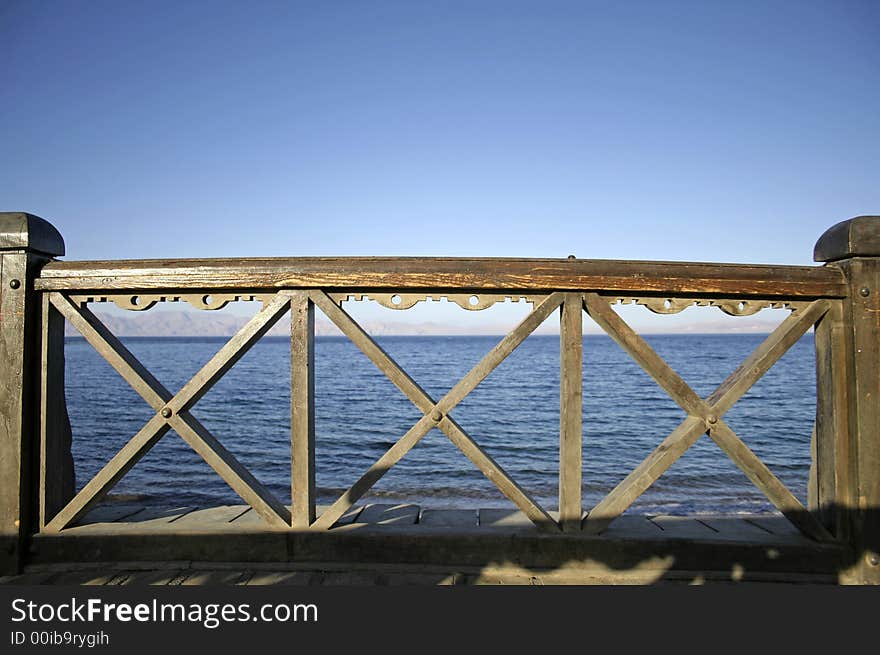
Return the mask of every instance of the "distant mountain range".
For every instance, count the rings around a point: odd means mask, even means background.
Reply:
[[[164,336],[188,336],[199,337],[232,336],[248,321],[248,317],[221,312],[153,311],[125,315],[103,312],[95,312],[96,316],[117,336],[143,337]],[[501,335],[508,333],[513,325],[460,326],[453,324],[430,322],[415,323],[380,321],[365,321],[361,326],[369,333],[376,336]],[[752,333],[756,334],[769,333],[775,326],[775,322],[743,318],[735,321],[724,320],[682,324],[670,324],[662,329],[633,326],[643,333]],[[326,320],[316,319],[315,333],[320,336],[336,336],[341,334],[337,327]],[[269,336],[287,336],[290,328],[289,318],[285,317],[268,332]],[[551,321],[534,332],[538,334],[558,334],[558,327]],[[585,321],[585,334],[601,333],[597,327]],[[71,325],[66,324],[66,335],[75,336],[79,334]]]

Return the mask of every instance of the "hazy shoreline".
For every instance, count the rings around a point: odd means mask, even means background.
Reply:
[[[96,316],[118,337],[231,337],[247,323],[250,317],[241,315],[176,311],[161,311],[128,316],[96,311]],[[512,330],[516,323],[490,323],[483,325],[425,322],[413,323],[398,321],[365,320],[360,322],[365,331],[374,336],[504,336]],[[671,323],[662,326],[632,324],[635,330],[643,334],[769,334],[776,326],[777,322],[744,318],[728,319]],[[342,336],[342,332],[328,321],[318,318],[315,322],[316,336]],[[280,320],[266,336],[289,336],[289,318]],[[534,335],[559,335],[558,326],[555,321],[548,321],[549,325],[540,326]],[[605,334],[599,328],[585,321],[584,335],[598,335]],[[65,336],[80,336],[68,322],[65,329]]]

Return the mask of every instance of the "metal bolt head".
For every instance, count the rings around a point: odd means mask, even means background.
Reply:
[[[860,288],[859,293],[862,297],[867,297],[869,296],[871,292],[869,288],[867,287],[864,287]]]
[[[9,282],[9,286],[13,289],[18,289],[21,285],[21,281],[17,279],[13,279]]]
[[[431,414],[431,418],[433,422],[439,423],[443,418],[443,414],[438,410],[434,410]]]
[[[168,407],[163,407],[160,413],[163,418],[170,418],[172,414],[172,410]]]
[[[713,425],[717,423],[718,419],[714,414],[710,414],[706,419],[708,423]]]

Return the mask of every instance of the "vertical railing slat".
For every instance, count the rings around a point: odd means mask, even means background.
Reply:
[[[566,293],[560,316],[560,450],[559,473],[559,499],[560,523],[563,531],[580,531],[582,516],[582,386],[583,344],[582,327],[583,313],[582,296],[578,293]]]
[[[296,528],[308,528],[315,520],[315,442],[314,417],[314,305],[307,293],[299,293],[291,297],[291,480],[292,526]]]
[[[42,293],[41,335],[40,428],[39,489],[39,528],[43,528],[75,495],[74,465],[71,450],[72,435],[67,410],[64,386],[64,318],[49,300],[50,293]]]

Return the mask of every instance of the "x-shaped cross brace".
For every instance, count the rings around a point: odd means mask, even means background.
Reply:
[[[512,501],[539,527],[558,528],[556,521],[504,472],[500,466],[449,416],[449,412],[456,406],[538,327],[563,302],[563,294],[557,292],[549,295],[509,334],[500,341],[493,349],[438,401],[434,400],[387,355],[352,318],[322,291],[311,291],[308,296],[376,366],[404,393],[423,415],[365,474],[312,524],[315,529],[329,529],[377,481],[433,428],[437,427]]]
[[[190,413],[190,409],[250,348],[262,336],[287,312],[290,302],[289,295],[280,292],[259,312],[176,394],[171,394],[103,324],[86,307],[78,308],[61,293],[51,292],[49,301],[61,313],[156,412],[137,434],[121,449],[45,527],[46,532],[60,531],[80,518],[110,490],[169,430],[173,429],[270,525],[285,526],[290,524],[290,511],[267,489]]]
[[[827,541],[834,540],[824,527],[744,443],[721,418],[748,390],[830,307],[827,300],[816,300],[802,310],[794,312],[705,400],[699,397],[671,367],[610,308],[607,300],[594,293],[586,293],[584,297],[584,306],[588,313],[659,385],[689,416],[632,472],[613,490],[590,511],[584,522],[584,530],[593,533],[601,532],[624,511],[691,446],[706,432],[747,476],[790,521],[806,535],[817,540]]]

